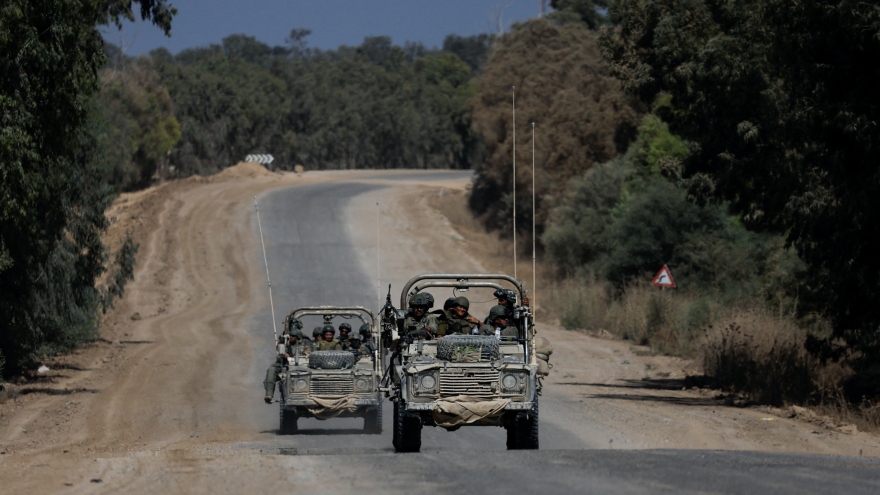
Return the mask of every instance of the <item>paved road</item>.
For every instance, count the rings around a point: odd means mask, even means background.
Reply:
[[[817,456],[708,451],[616,451],[607,439],[615,436],[579,419],[578,403],[570,403],[548,390],[542,400],[541,452],[505,452],[502,428],[464,428],[452,433],[436,428],[424,428],[421,454],[394,454],[391,447],[389,402],[385,408],[385,433],[379,436],[361,435],[361,419],[300,420],[301,433],[294,436],[277,436],[277,405],[253,409],[263,429],[258,441],[238,444],[237,448],[267,454],[294,456],[300,474],[296,478],[299,493],[350,493],[354,486],[380,488],[389,493],[539,493],[817,493],[880,494],[880,462],[874,460]],[[260,197],[263,226],[273,280],[277,319],[295,306],[315,304],[354,304],[375,307],[375,280],[359,265],[356,249],[342,224],[348,200],[360,194],[374,194],[385,186],[358,183],[334,182],[275,191]],[[260,382],[271,354],[271,324],[267,314],[256,317],[249,325],[257,339],[256,355],[265,357],[267,363],[254,362],[251,372],[254,382]],[[437,179],[448,179],[461,173],[437,173]],[[262,267],[262,254],[255,252],[252,261]],[[306,332],[320,322],[306,322]],[[400,287],[397,283],[392,290],[395,300]]]

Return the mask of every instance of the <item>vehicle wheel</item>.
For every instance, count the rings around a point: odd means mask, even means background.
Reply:
[[[516,449],[535,450],[539,448],[539,413],[538,396],[535,395],[532,408],[529,412],[520,413],[515,422]]]
[[[298,431],[298,417],[295,410],[286,410],[282,407],[280,410],[280,426],[279,430],[281,435],[287,435],[296,434]]]
[[[368,434],[382,434],[382,428],[383,406],[381,392],[377,392],[376,396],[379,404],[374,408],[367,411],[364,420],[364,432]]]
[[[396,452],[419,452],[421,444],[421,430],[422,428],[421,419],[418,414],[406,411],[405,404],[401,399],[397,406],[394,428],[397,441],[395,445]]]
[[[508,450],[517,450],[516,419],[513,424],[507,425],[504,427],[506,431],[506,446]]]
[[[399,421],[399,401],[393,401],[393,414],[392,437],[392,443],[396,451],[398,448],[398,430],[397,425]]]

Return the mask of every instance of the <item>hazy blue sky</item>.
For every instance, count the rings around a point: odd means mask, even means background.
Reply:
[[[111,26],[104,30],[105,39],[124,48],[128,55],[140,55],[159,47],[166,47],[174,54],[183,49],[217,43],[230,34],[248,34],[269,45],[282,45],[292,28],[311,28],[312,33],[308,40],[310,46],[325,49],[335,48],[341,45],[359,45],[367,35],[389,35],[396,45],[408,41],[419,41],[429,47],[439,47],[447,34],[469,35],[494,31],[498,12],[502,12],[505,29],[512,23],[539,16],[541,0],[240,0],[171,0],[179,11],[173,22],[171,37],[167,39],[156,26],[141,22],[125,24],[122,32]]]

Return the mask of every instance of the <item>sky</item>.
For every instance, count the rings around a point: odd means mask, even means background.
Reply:
[[[310,29],[313,33],[307,38],[308,46],[323,49],[335,49],[341,45],[358,46],[366,36],[391,36],[394,43],[400,45],[407,41],[418,41],[429,47],[440,47],[446,35],[455,34],[464,36],[496,31],[500,12],[504,31],[513,23],[536,17],[540,14],[542,0],[239,0],[170,0],[179,11],[172,21],[171,38],[165,37],[159,28],[144,22],[125,22],[121,31],[114,26],[103,29],[104,38],[109,42],[122,47],[126,54],[133,56],[144,54],[163,46],[175,54],[185,49],[216,44],[230,34],[246,34],[270,45],[283,45],[292,28]]]

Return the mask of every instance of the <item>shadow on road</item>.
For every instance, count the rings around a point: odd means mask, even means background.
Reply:
[[[327,436],[350,435],[366,435],[362,429],[356,429],[299,429],[297,433],[290,435],[282,435],[279,429],[261,431],[261,433],[270,433],[285,437],[306,436],[310,436],[323,435]]]
[[[635,390],[678,391],[698,386],[697,380],[692,377],[681,379],[622,379],[618,384],[578,382],[558,382],[553,385],[570,386],[586,386],[612,389]],[[712,397],[706,397],[680,396],[628,393],[613,394],[608,392],[603,394],[583,394],[584,397],[594,399],[602,399],[663,402],[674,404],[696,406],[708,406],[722,404],[719,399]]]

